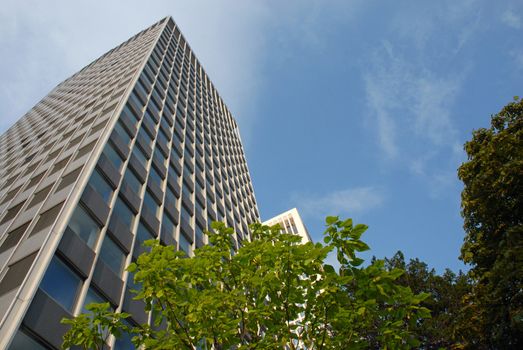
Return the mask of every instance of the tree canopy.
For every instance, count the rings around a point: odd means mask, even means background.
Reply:
[[[497,114],[492,116],[490,128],[482,128],[474,131],[471,140],[464,145],[469,159],[458,169],[458,175],[465,185],[462,194],[462,213],[466,235],[461,251],[461,259],[472,266],[471,275],[475,283],[468,308],[473,310],[476,339],[471,338],[469,344],[474,347],[497,348],[523,348],[523,100],[516,98]]]
[[[398,278],[397,283],[409,287],[415,293],[426,293],[430,296],[420,304],[431,311],[431,318],[420,320],[414,332],[418,335],[424,349],[458,348],[465,344],[465,338],[464,330],[468,330],[471,318],[469,313],[464,310],[465,301],[471,289],[470,279],[467,274],[460,271],[456,274],[447,268],[440,276],[434,269],[429,268],[427,264],[417,259],[412,259],[407,263],[402,252],[398,251],[393,257],[385,259],[385,268],[390,269],[398,268],[406,272]]]
[[[316,349],[411,348],[420,345],[415,329],[418,323],[429,316],[429,311],[421,304],[428,295],[424,293],[415,294],[408,286],[401,285],[398,280],[405,272],[399,268],[386,269],[384,260],[376,260],[364,267],[356,253],[370,249],[360,238],[367,228],[364,224],[354,225],[351,219],[341,220],[337,217],[328,217],[324,240],[326,244],[300,243],[300,236],[282,233],[279,226],[270,227],[255,223],[251,228],[252,240],[243,242],[243,246],[236,250],[232,240],[233,230],[222,223],[212,223],[213,233],[208,233],[210,244],[195,250],[194,257],[188,258],[170,246],[162,246],[156,241],[146,241],[150,251],[143,254],[127,269],[134,273],[134,282],[140,286],[134,298],[145,301],[146,309],[152,311],[152,324],[130,325],[124,321],[129,315],[110,311],[108,304],[91,305],[94,312],[64,321],[72,326],[64,338],[64,347],[78,345],[84,348],[103,348],[112,333],[116,337],[126,333],[132,334],[135,346],[143,345],[148,349],[279,349]],[[339,268],[325,263],[330,253],[338,260]]]

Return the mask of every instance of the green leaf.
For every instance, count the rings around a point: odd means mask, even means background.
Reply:
[[[326,219],[326,224],[330,226],[331,225],[335,224],[339,219],[339,217],[335,216],[327,216]]]

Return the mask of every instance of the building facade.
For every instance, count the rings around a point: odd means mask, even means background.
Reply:
[[[140,302],[132,300],[133,277],[124,268],[144,250],[142,242],[153,237],[168,245],[173,245],[190,256],[195,248],[206,244],[205,230],[216,220],[235,228],[237,246],[249,236],[248,225],[260,219],[236,122],[170,16],[158,22],[107,53],[59,85],[0,137],[0,349],[59,349],[65,329],[59,320],[81,313],[86,303],[108,301],[114,309],[132,313],[130,322],[143,323],[149,319]],[[115,343],[113,338],[110,343],[113,349],[128,349],[129,345],[125,339]]]
[[[302,220],[297,208],[293,208],[270,219],[265,221],[263,224],[265,225],[272,226],[278,224],[282,227],[282,232],[290,234],[296,234],[302,237],[302,243],[307,243],[312,241],[311,237],[307,229]]]

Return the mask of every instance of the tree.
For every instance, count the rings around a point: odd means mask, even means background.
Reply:
[[[397,283],[403,271],[397,268],[386,270],[384,260],[377,260],[365,267],[360,267],[363,262],[356,254],[369,248],[360,238],[367,227],[334,217],[328,217],[324,245],[317,243],[300,244],[300,236],[281,233],[279,226],[270,227],[255,223],[251,228],[252,242],[243,241],[243,246],[235,251],[232,241],[233,230],[220,223],[212,223],[214,232],[208,233],[210,245],[195,250],[194,258],[187,258],[169,246],[162,246],[156,241],[146,241],[151,250],[143,254],[127,269],[135,274],[134,280],[142,287],[136,293],[136,298],[144,301],[148,310],[152,311],[153,325],[142,324],[129,330],[123,320],[127,316],[107,311],[63,321],[73,325],[64,338],[64,347],[78,345],[88,348],[102,339],[101,334],[108,332],[117,336],[119,332],[132,332],[135,346],[143,345],[148,349],[230,349],[234,348],[251,349],[317,349],[410,348],[419,345],[414,329],[419,321],[428,316],[428,310],[420,305],[427,295],[413,293],[410,289]],[[335,254],[341,266],[338,270],[324,262],[330,252]],[[97,325],[111,325],[100,329]]]
[[[419,335],[424,349],[459,348],[464,342],[463,331],[470,322],[469,314],[463,314],[463,303],[471,288],[470,277],[460,271],[456,274],[447,268],[442,275],[438,275],[434,269],[429,269],[428,265],[418,259],[411,259],[407,265],[402,251],[398,251],[391,259],[385,258],[385,265],[388,270],[396,268],[405,270],[404,274],[398,278],[397,282],[402,285],[410,287],[414,293],[426,293],[430,296],[420,304],[431,311],[431,317],[420,321],[416,326],[415,333]]]
[[[462,213],[466,235],[461,251],[461,260],[472,265],[471,274],[476,284],[470,298],[469,309],[473,309],[478,330],[478,338],[469,341],[471,347],[500,348],[523,348],[523,176],[523,101],[516,97],[514,101],[510,103],[491,119],[491,128],[482,128],[473,132],[471,141],[467,142],[464,147],[469,159],[458,169],[458,175],[465,185],[462,194]]]

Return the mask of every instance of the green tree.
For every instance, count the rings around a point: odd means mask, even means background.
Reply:
[[[235,233],[221,223],[213,223],[213,233],[208,233],[210,245],[195,250],[194,258],[186,258],[171,247],[162,246],[156,241],[147,241],[150,251],[140,256],[136,262],[128,267],[141,287],[136,293],[136,299],[143,300],[152,313],[153,325],[144,324],[132,329],[133,341],[137,346],[143,345],[148,349],[195,349],[200,348],[229,349],[233,348],[256,349],[314,349],[411,348],[420,344],[414,331],[418,322],[429,315],[428,310],[420,305],[427,295],[413,293],[408,287],[399,285],[396,280],[404,273],[399,269],[386,269],[384,261],[377,260],[365,267],[361,267],[363,260],[357,257],[357,253],[369,248],[360,238],[367,227],[363,225],[353,225],[352,220],[341,220],[336,217],[328,217],[324,244],[300,244],[300,237],[281,233],[278,226],[270,227],[256,224],[251,227],[252,242],[244,241],[242,247],[235,251],[231,238]],[[98,342],[105,331],[115,334],[128,331],[123,320],[125,316],[108,311],[65,321],[73,326],[64,338],[64,349],[76,344],[87,348]],[[330,251],[336,256],[341,267],[337,270],[324,262]],[[100,329],[96,325],[112,325],[107,329]]]
[[[471,287],[470,277],[460,271],[457,275],[447,268],[442,275],[438,275],[434,269],[429,269],[428,265],[418,259],[412,259],[406,264],[403,252],[399,251],[391,258],[385,260],[385,265],[388,270],[398,268],[406,271],[403,275],[398,278],[397,282],[402,285],[407,286],[415,293],[426,293],[430,295],[421,304],[431,311],[431,317],[420,321],[416,326],[415,333],[419,335],[424,349],[459,348],[464,342],[462,331],[470,322],[469,315],[463,313],[463,306]]]
[[[474,130],[472,140],[466,143],[464,148],[468,155],[468,161],[462,164],[458,171],[458,175],[465,185],[462,194],[462,213],[466,235],[461,252],[461,259],[472,266],[471,275],[476,282],[467,309],[474,317],[473,323],[478,329],[468,332],[476,335],[469,338],[469,346],[477,348],[523,348],[523,163],[523,101],[516,97],[514,102],[510,103],[491,119],[491,128]]]

